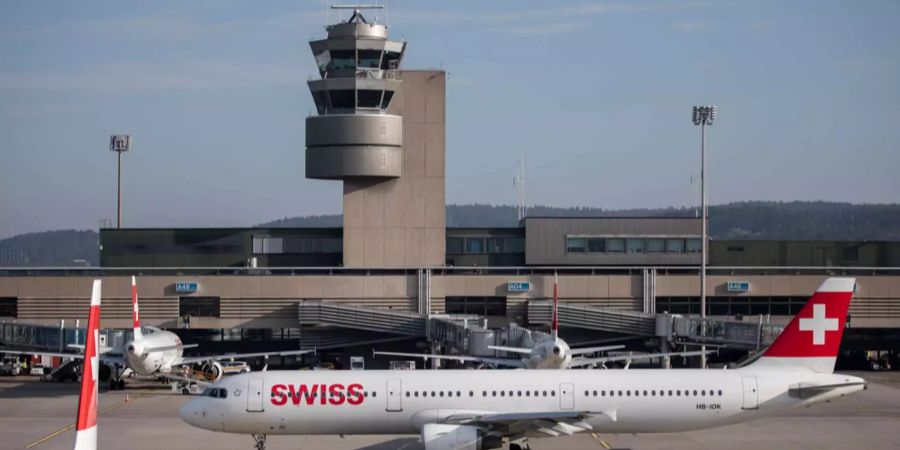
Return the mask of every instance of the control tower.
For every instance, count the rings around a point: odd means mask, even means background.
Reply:
[[[320,78],[308,82],[318,113],[306,119],[306,178],[343,181],[343,265],[350,267],[418,267],[443,265],[445,249],[444,120],[446,75],[443,71],[399,70],[407,43],[388,39],[388,26],[367,19],[361,12],[367,9],[380,9],[380,6],[332,6],[333,9],[353,11],[347,21],[326,26],[327,38],[309,42],[318,66]]]

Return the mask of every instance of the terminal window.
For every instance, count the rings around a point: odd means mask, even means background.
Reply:
[[[445,304],[445,312],[448,314],[475,314],[485,316],[506,316],[506,297],[447,297]]]
[[[17,297],[0,297],[0,317],[17,317]]]
[[[190,316],[191,317],[220,317],[220,297],[180,297],[179,306],[179,313],[180,317]]]

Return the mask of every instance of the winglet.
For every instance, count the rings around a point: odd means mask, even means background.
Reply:
[[[99,354],[99,336],[101,293],[101,280],[94,280],[93,284],[86,340],[84,360],[82,367],[82,381],[77,414],[75,450],[97,450],[97,420],[98,394]]]
[[[142,335],[139,313],[138,298],[136,282],[136,277],[132,276],[131,292],[131,296],[133,309],[133,333],[134,335],[133,340],[137,342],[141,341]]]

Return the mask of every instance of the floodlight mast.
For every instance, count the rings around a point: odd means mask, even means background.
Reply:
[[[694,125],[700,126],[701,130],[701,225],[702,232],[701,241],[701,259],[700,292],[701,324],[700,330],[701,342],[705,336],[706,326],[706,276],[707,256],[708,250],[707,246],[708,236],[708,208],[707,189],[705,173],[706,172],[705,137],[705,127],[712,125],[716,117],[717,110],[717,106],[694,106],[692,112],[692,118]],[[706,346],[702,344],[701,349],[701,368],[707,368]]]
[[[130,150],[131,139],[131,135],[113,135],[110,137],[109,150],[117,153],[117,229],[121,228],[122,218],[121,205],[122,207],[121,184],[122,158],[122,153],[126,152]]]

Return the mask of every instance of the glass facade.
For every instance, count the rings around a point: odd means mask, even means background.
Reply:
[[[786,297],[782,296],[764,297],[757,297],[741,296],[739,297],[707,297],[707,314],[716,316],[761,315],[791,316],[797,314],[807,301],[808,297]],[[674,314],[700,314],[700,302],[699,297],[657,297],[656,302],[656,312],[661,313],[666,312]]]
[[[700,239],[692,238],[647,238],[638,236],[632,237],[577,236],[566,236],[566,254],[595,254],[626,253],[631,254],[652,253],[656,254],[669,253],[689,253],[700,252]]]
[[[17,317],[17,311],[18,301],[17,297],[0,297],[0,317],[9,317],[13,318]]]
[[[485,316],[506,316],[506,297],[446,297],[445,312],[448,314],[475,314]]]
[[[210,297],[180,297],[179,302],[179,316],[183,318],[186,317],[211,317],[216,318],[220,317],[220,297]]]

